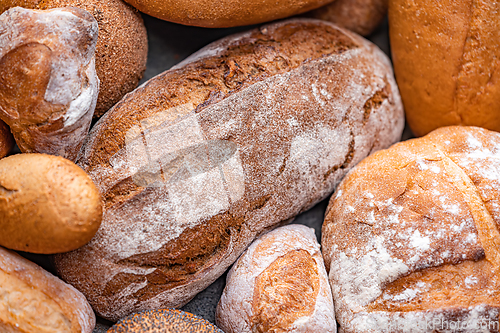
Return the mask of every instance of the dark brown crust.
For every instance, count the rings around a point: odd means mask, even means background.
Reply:
[[[67,255],[58,256],[56,264],[61,275],[86,293],[94,307],[102,316],[114,319],[135,310],[148,308],[155,298],[164,306],[181,306],[226,269],[256,236],[283,223],[328,195],[344,173],[373,149],[377,150],[397,140],[403,125],[401,107],[388,62],[371,44],[330,24],[314,20],[293,20],[270,25],[219,41],[172,69],[154,78],[121,101],[97,123],[89,137],[83,158],[78,162],[93,178],[106,198],[104,223],[94,240],[86,247]],[[127,151],[132,143],[147,143],[155,134],[182,133],[182,138],[166,156],[177,154],[159,173],[149,172],[149,164],[131,172]],[[196,195],[199,185],[177,188],[195,176],[212,174],[216,166],[224,175],[223,190],[215,182]],[[212,156],[203,161],[199,157],[213,145],[232,151],[227,163],[220,157]],[[126,229],[144,238],[143,242],[126,242],[120,233]],[[209,206],[205,200],[224,206],[218,211],[196,213]],[[169,208],[170,197],[193,192]],[[179,162],[197,160],[196,172]],[[191,144],[198,127],[205,137]],[[159,142],[169,144],[178,140],[170,137]],[[141,287],[131,291],[123,289],[132,284]],[[100,271],[92,282],[85,277]],[[126,292],[129,296],[116,299],[119,292]],[[388,91],[382,104],[380,91]],[[89,267],[74,263],[83,261],[91,263]],[[177,126],[191,126],[177,133]],[[300,151],[309,145],[316,145],[312,150]],[[154,178],[164,185],[152,186]],[[222,124],[231,121],[234,128]],[[155,215],[143,215],[153,210]],[[312,159],[301,154],[315,155]],[[341,104],[337,110],[332,103]],[[156,240],[164,232],[161,242]],[[155,156],[164,156],[160,150]]]
[[[99,118],[123,97],[127,93],[135,89],[142,78],[146,67],[148,48],[147,32],[140,14],[136,9],[120,0],[8,0],[0,5],[0,14],[11,7],[20,6],[33,9],[49,9],[69,6],[84,9],[91,13],[98,23],[99,27],[99,35],[96,47],[96,71],[101,83],[99,96],[93,118]]]
[[[370,35],[380,24],[386,15],[388,10],[388,0],[337,0],[332,3],[307,13],[306,16],[324,20],[331,22],[355,32],[361,35],[366,36]]]
[[[333,1],[334,0],[267,0],[263,1],[249,0],[241,0],[237,1],[229,0],[220,0],[215,4],[210,0],[197,0],[193,1],[185,0],[164,0],[160,1],[150,0],[125,0],[142,12],[161,19],[186,25],[216,28],[248,25],[267,22],[291,16],[312,10]]]

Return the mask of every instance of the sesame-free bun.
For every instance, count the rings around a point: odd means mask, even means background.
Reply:
[[[144,311],[127,316],[109,329],[106,333],[147,333],[166,332],[199,333],[223,333],[221,330],[209,322],[190,313],[175,309],[160,309]]]
[[[132,7],[120,0],[3,0],[0,4],[0,13],[12,7],[19,6],[34,9],[48,9],[62,7],[78,7],[91,13],[97,21],[99,28],[99,34],[96,49],[96,58],[95,63],[96,71],[101,83],[100,90],[94,114],[94,118],[101,116],[125,95],[136,87],[143,76],[146,66],[148,47],[147,32],[140,14]]]
[[[125,0],[130,4],[146,14],[168,21],[187,25],[216,28],[219,27],[230,27],[262,23],[291,16],[309,11],[317,8],[334,0],[291,0],[222,0],[218,1],[206,0]]]
[[[322,231],[322,247],[335,303],[336,317],[343,333],[403,332],[498,332],[498,318],[500,311],[500,134],[476,127],[446,127],[434,131],[424,137],[396,144],[389,149],[375,153],[357,165],[343,181],[330,201]]]

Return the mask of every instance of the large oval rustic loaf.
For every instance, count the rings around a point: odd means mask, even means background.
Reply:
[[[343,333],[399,332],[499,332],[500,294],[500,134],[475,127],[445,127],[437,130],[422,138],[403,142],[369,157],[355,167],[340,184],[330,203],[323,226],[322,245],[335,302],[336,316]]]
[[[106,200],[102,226],[92,241],[82,249],[56,258],[56,265],[61,276],[86,294],[96,311],[106,318],[116,319],[134,311],[158,307],[176,307],[185,303],[221,275],[259,234],[288,220],[329,195],[347,171],[371,152],[386,147],[400,138],[404,123],[402,107],[389,62],[378,48],[360,37],[331,24],[315,20],[292,20],[266,26],[213,43],[170,70],[154,78],[127,96],[96,124],[88,140],[80,163],[100,188]]]

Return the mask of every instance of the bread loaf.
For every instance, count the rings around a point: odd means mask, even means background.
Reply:
[[[380,24],[386,15],[388,8],[388,0],[337,0],[332,3],[312,11],[306,14],[307,16],[328,21],[355,32],[364,36],[370,35]]]
[[[438,3],[434,1],[390,0],[389,12],[390,40],[396,77],[401,91],[408,122],[414,134],[418,136],[424,135],[439,127],[453,125],[471,125],[483,127],[491,130],[500,131],[500,85],[499,79],[500,37],[500,1],[477,1],[469,0],[461,1],[445,0]]]
[[[161,309],[159,310],[151,310],[133,314],[124,318],[108,330],[108,333],[155,333],[159,332],[206,333],[224,333],[209,322],[190,313],[187,313],[180,310],[172,309]]]
[[[141,11],[152,16],[165,20],[181,24],[214,28],[240,26],[261,23],[287,17],[306,12],[333,1],[334,0],[295,0],[291,1],[285,0],[241,0],[237,1],[229,0],[221,0],[216,2],[204,0],[164,0],[160,1],[152,0],[124,0]]]
[[[301,19],[272,24],[215,42],[168,71],[152,79],[123,99],[98,122],[90,134],[80,165],[87,171],[104,195],[105,207],[101,228],[91,242],[79,250],[55,257],[59,274],[85,294],[97,312],[105,318],[117,319],[142,309],[181,306],[218,278],[259,234],[283,223],[328,196],[348,170],[371,152],[388,146],[400,138],[404,122],[401,104],[388,59],[372,44],[354,34],[322,21]]]
[[[0,331],[4,333],[91,333],[95,325],[95,316],[90,306],[81,293],[38,266],[15,253],[4,249],[0,247]]]
[[[36,152],[62,156],[71,160],[76,159],[90,126],[99,90],[99,81],[95,72],[94,61],[94,54],[98,31],[97,23],[89,13],[77,8],[67,8],[44,11],[30,10],[17,7],[9,10],[0,15],[0,88],[0,118],[9,125],[17,143],[22,152]]]
[[[313,229],[300,225],[289,225],[272,231],[260,237],[248,248],[236,262],[228,274],[226,285],[216,311],[217,324],[225,333],[308,332],[335,333],[337,328],[335,319],[332,295],[320,248]]]
[[[91,239],[99,227],[102,217],[102,206],[99,192],[86,173],[73,163],[61,157],[42,154],[16,154],[0,160],[0,245],[11,249],[35,253],[51,254],[70,251],[82,246]]]
[[[142,78],[145,70],[148,50],[147,32],[140,14],[134,8],[120,0],[1,0],[0,5],[0,13],[12,7],[19,6],[31,9],[40,9],[44,10],[62,7],[76,7],[88,11],[97,21],[99,28],[99,34],[96,46],[95,68],[100,81],[100,90],[94,114],[94,118],[102,116],[107,111],[127,93],[134,89]]]
[[[2,121],[0,119],[0,158],[4,157],[11,151],[14,146],[15,142],[13,137],[8,126]]]
[[[500,134],[475,127],[445,127],[437,130],[422,138],[400,143],[370,156],[349,173],[339,186],[329,205],[323,227],[322,246],[335,302],[336,316],[342,332],[499,332],[500,250]]]

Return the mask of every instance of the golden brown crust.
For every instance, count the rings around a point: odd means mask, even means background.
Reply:
[[[410,0],[391,0],[389,13],[391,46],[396,76],[402,95],[408,122],[415,135],[421,136],[441,126],[456,125],[472,125],[500,131],[500,113],[496,112],[500,107],[500,86],[498,82],[499,74],[500,40],[498,36],[500,29],[500,3],[496,1],[479,1],[475,0],[457,1],[441,1],[437,7],[434,1],[415,2]]]
[[[11,151],[15,144],[15,142],[13,137],[8,126],[4,122],[0,120],[0,158],[4,157]]]
[[[253,331],[257,333],[272,332],[286,332],[298,318],[311,316],[314,311],[320,283],[317,265],[310,253],[305,250],[299,249],[291,251],[275,260],[262,272],[256,277],[252,307],[253,315],[251,319],[254,324]]]
[[[99,26],[99,34],[96,47],[96,71],[101,83],[101,87],[94,114],[94,118],[100,117],[122,98],[125,94],[135,89],[142,78],[146,67],[148,48],[147,32],[140,14],[134,8],[120,0],[9,0],[0,4],[0,13],[12,7],[17,6],[34,9],[49,9],[63,7],[75,7],[83,9],[92,14]]]
[[[255,24],[271,21],[287,17],[306,12],[319,7],[334,0],[266,0],[262,1],[248,0],[241,0],[237,1],[229,0],[222,0],[215,3],[210,0],[198,0],[194,1],[184,0],[164,0],[160,1],[150,0],[125,0],[130,4],[146,14],[165,20],[181,24],[213,28],[230,27]]]
[[[0,292],[2,296],[0,300],[0,328],[2,332],[15,333],[91,333],[95,325],[95,316],[90,306],[81,293],[33,263],[13,252],[0,248]]]
[[[327,195],[347,170],[368,154],[397,140],[403,126],[402,111],[389,63],[379,50],[360,37],[323,21],[300,19],[272,24],[215,42],[170,70],[154,78],[123,99],[98,122],[89,136],[84,155],[79,163],[93,178],[106,199],[102,226],[91,243],[79,250],[57,257],[58,270],[62,277],[84,291],[96,310],[103,316],[114,319],[135,311],[160,306],[180,306],[218,277],[257,235],[282,223]],[[76,264],[82,260],[92,263],[86,267]]]
[[[424,323],[455,320],[476,325],[482,320],[494,320],[500,310],[499,280],[500,264],[500,195],[500,134],[473,127],[445,127],[437,130],[422,138],[399,143],[387,150],[376,153],[363,161],[345,178],[330,203],[323,228],[323,244],[325,260],[330,269],[330,280],[336,303],[337,317],[345,332],[400,332],[410,325],[415,332],[427,332]]]
[[[388,8],[388,0],[337,0],[332,3],[307,13],[306,16],[324,20],[337,24],[361,35],[366,36],[372,33],[380,24],[386,15]]]
[[[94,50],[97,39],[97,23],[86,11],[76,8],[65,8],[46,11],[31,10],[15,7],[3,13],[0,17],[0,27],[4,29],[0,39],[0,118],[8,124],[22,152],[35,152],[59,155],[72,160],[76,159],[90,126],[99,89],[99,83],[94,66]]]
[[[50,254],[71,251],[87,243],[93,236],[99,227],[102,216],[102,206],[99,193],[95,186],[85,172],[73,163],[60,157],[37,154],[18,154],[0,160],[0,223],[2,231],[0,235],[0,244],[11,249],[36,253]]]
[[[121,320],[107,331],[109,333],[143,333],[170,332],[197,333],[224,333],[209,322],[190,313],[175,309],[160,309],[158,310],[151,310],[133,314]]]

